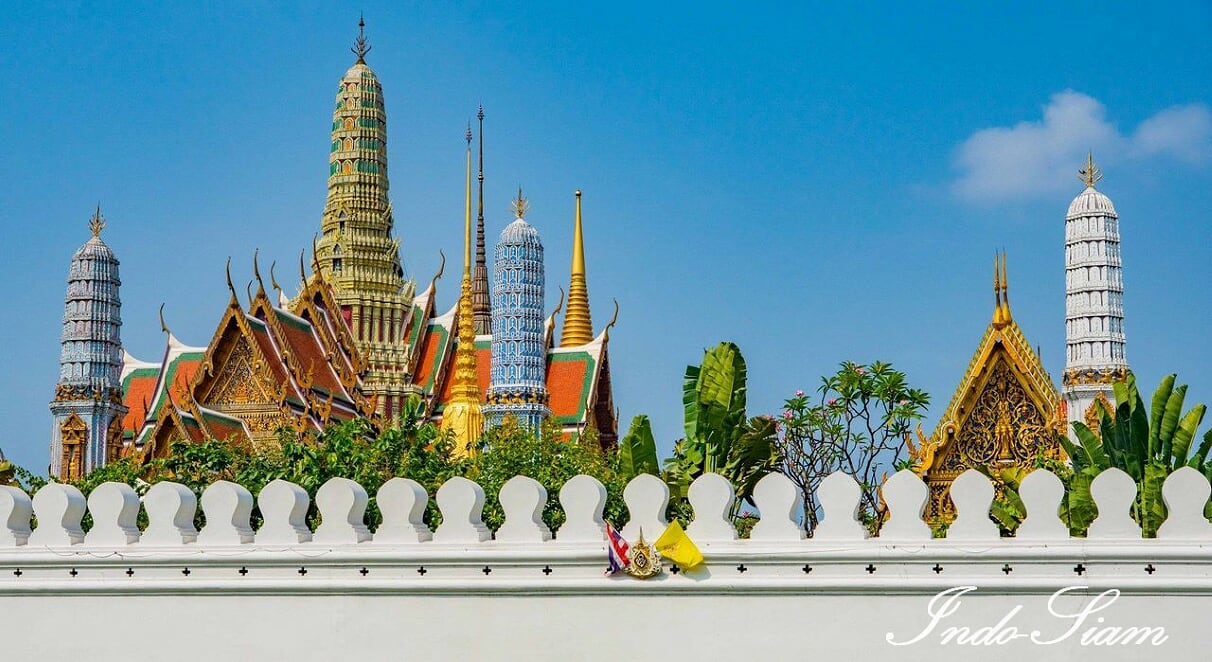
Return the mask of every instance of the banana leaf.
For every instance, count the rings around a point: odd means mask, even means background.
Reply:
[[[1144,480],[1140,484],[1138,499],[1139,503],[1138,514],[1138,520],[1142,527],[1144,537],[1151,538],[1156,537],[1156,533],[1161,524],[1165,521],[1167,511],[1162,496],[1162,486],[1169,473],[1168,467],[1158,461],[1151,461],[1144,467]]]
[[[1182,408],[1187,386],[1181,385],[1173,390],[1167,401],[1159,433],[1162,446],[1162,457],[1169,459],[1172,455],[1173,438],[1182,415]]]
[[[1212,451],[1212,428],[1205,433],[1203,440],[1197,450],[1188,463],[1188,465],[1198,470],[1207,475],[1207,470],[1212,470],[1212,467],[1206,467],[1209,451]]]
[[[1160,433],[1162,420],[1164,416],[1166,404],[1172,391],[1177,374],[1170,374],[1163,378],[1152,398],[1150,421],[1149,450],[1149,457],[1157,457],[1161,450]]]
[[[1130,441],[1126,444],[1127,448],[1128,461],[1133,464],[1143,464],[1150,456],[1148,450],[1149,421],[1143,403],[1137,394],[1135,401],[1135,406],[1132,407],[1129,422]]]
[[[655,441],[648,416],[639,415],[634,417],[629,430],[619,443],[618,455],[619,471],[628,480],[644,473],[660,476],[660,470]]]
[[[1205,413],[1207,407],[1201,403],[1191,409],[1182,419],[1174,435],[1173,446],[1173,468],[1177,468],[1186,463],[1190,444],[1195,435]]]
[[[1089,466],[1105,469],[1112,466],[1101,441],[1084,423],[1078,421],[1073,423],[1073,428],[1082,448],[1082,451],[1088,459]]]
[[[1060,515],[1062,519],[1068,523],[1072,536],[1085,536],[1090,525],[1098,514],[1096,505],[1091,494],[1090,486],[1099,472],[1098,468],[1088,467],[1074,473],[1069,483],[1065,498],[1062,502]]]
[[[729,446],[736,434],[736,428],[745,422],[746,394],[746,365],[738,347],[734,343],[723,342],[705,352],[701,366],[688,366],[683,383],[683,402],[685,410],[685,428],[688,441],[701,443],[706,461],[705,471],[718,471],[726,461]]]

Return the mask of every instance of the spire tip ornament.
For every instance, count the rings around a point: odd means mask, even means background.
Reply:
[[[360,13],[359,26],[359,34],[351,51],[358,57],[357,64],[365,64],[365,55],[369,53],[371,48],[365,37],[364,30],[365,25],[364,18]]]
[[[91,218],[89,224],[90,231],[94,237],[99,237],[100,233],[104,230],[106,223],[104,218],[101,213],[100,204],[98,203],[94,214]]]
[[[1101,171],[1095,164],[1092,157],[1092,151],[1089,151],[1087,161],[1085,167],[1079,169],[1078,173],[1079,179],[1083,181],[1087,188],[1093,188],[1097,182],[1101,180],[1103,176]]]
[[[523,191],[521,186],[519,186],[517,198],[512,203],[512,209],[516,217],[523,220],[529,209],[529,204],[527,200],[523,195]]]

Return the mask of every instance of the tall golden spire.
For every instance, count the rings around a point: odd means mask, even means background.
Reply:
[[[441,424],[442,429],[452,431],[456,441],[456,453],[460,455],[471,454],[483,431],[483,418],[475,346],[474,314],[472,301],[471,258],[471,131],[469,122],[467,133],[464,252],[464,264],[461,293],[458,304],[457,321],[457,342],[451,400],[445,407]]]
[[[581,190],[575,192],[575,218],[573,242],[571,279],[568,296],[568,305],[561,337],[560,346],[583,345],[593,340],[592,326],[587,288],[581,208]]]
[[[1102,179],[1102,175],[1101,170],[1096,167],[1092,157],[1092,151],[1089,151],[1087,161],[1085,167],[1079,169],[1078,174],[1079,178],[1084,182],[1087,188],[1093,188],[1097,182]]]
[[[1004,251],[999,254],[995,254],[994,273],[995,310],[993,317],[993,327],[1000,329],[1012,321],[1008,298],[1008,276],[1006,268],[1006,255]]]

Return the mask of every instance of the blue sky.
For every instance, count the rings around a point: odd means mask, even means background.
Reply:
[[[1063,223],[1068,201],[1082,189],[1074,173],[1092,148],[1122,221],[1129,362],[1149,390],[1168,371],[1190,384],[1189,400],[1212,402],[1212,247],[1208,229],[1212,214],[1212,8],[1206,3],[1175,3],[1160,11],[1123,3],[1051,6],[854,3],[842,7],[630,4],[256,3],[251,5],[123,2],[13,5],[0,16],[0,86],[6,155],[0,162],[0,255],[9,279],[0,341],[0,449],[21,465],[45,467],[67,260],[88,235],[87,218],[99,200],[110,224],[104,236],[122,260],[125,345],[138,358],[154,359],[164,347],[155,312],[162,301],[172,330],[190,345],[208,342],[226,302],[223,262],[232,255],[237,282],[250,279],[252,252],[291,266],[319,226],[327,175],[328,133],[336,82],[349,64],[359,10],[365,12],[372,51],[367,59],[384,83],[392,195],[406,272],[424,282],[436,271],[439,249],[460,254],[464,127],[481,101],[486,109],[486,206],[490,237],[508,222],[509,199],[522,184],[547,248],[549,306],[567,279],[574,189],[583,188],[590,294],[598,329],[618,297],[622,312],[610,348],[617,404],[623,420],[647,412],[666,451],[681,432],[680,380],[685,366],[720,339],[737,341],[749,362],[751,413],[772,412],[797,388],[810,390],[841,361],[889,360],[934,397],[927,432],[945,407],[992,312],[991,265],[994,250],[1008,249],[1013,313],[1057,380],[1064,363]],[[451,305],[457,285],[450,277],[440,287],[439,306]]]

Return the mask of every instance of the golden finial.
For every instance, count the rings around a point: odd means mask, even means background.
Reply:
[[[995,252],[994,265],[994,280],[993,287],[995,295],[995,308],[993,316],[993,323],[995,328],[999,328],[1005,323],[1003,311],[1001,296],[1002,289],[1001,282],[1000,255]]]
[[[99,202],[96,209],[96,210],[89,223],[89,227],[94,237],[98,237],[106,225],[106,223],[101,213]]]
[[[605,340],[609,341],[609,332],[614,327],[617,322],[619,313],[619,306],[617,298],[613,299],[614,307],[614,312],[612,317],[606,326],[603,333]]]
[[[259,247],[254,249],[253,270],[255,279],[258,284],[258,294],[262,294],[265,292],[264,285],[259,269]]]
[[[231,295],[230,305],[238,305],[238,298],[231,276],[230,266],[231,262],[230,255],[227,259],[225,269],[227,286]]]
[[[282,290],[280,284],[276,281],[275,270],[276,264],[276,260],[271,262],[270,272],[271,280],[271,285],[275,291],[281,294]]]
[[[519,186],[517,198],[512,203],[512,209],[517,219],[518,218],[523,219],[528,211],[529,207],[529,203],[523,195],[522,187]]]
[[[365,25],[363,16],[360,13],[359,28],[359,34],[355,42],[355,46],[350,50],[358,57],[357,64],[365,64],[364,58],[366,54],[370,52],[371,48],[366,39],[364,33],[364,27]]]
[[[593,340],[592,323],[588,297],[581,210],[581,190],[575,192],[575,204],[574,227],[570,286],[568,292],[568,303],[560,341],[560,346],[570,346],[583,345]]]
[[[1092,157],[1092,151],[1089,151],[1086,166],[1078,171],[1079,178],[1085,183],[1088,188],[1093,188],[1102,178],[1101,170],[1096,167]]]
[[[446,259],[443,251],[439,248],[440,260],[440,264],[439,268],[431,280],[430,289],[436,291],[436,282],[442,278],[446,264]]]

